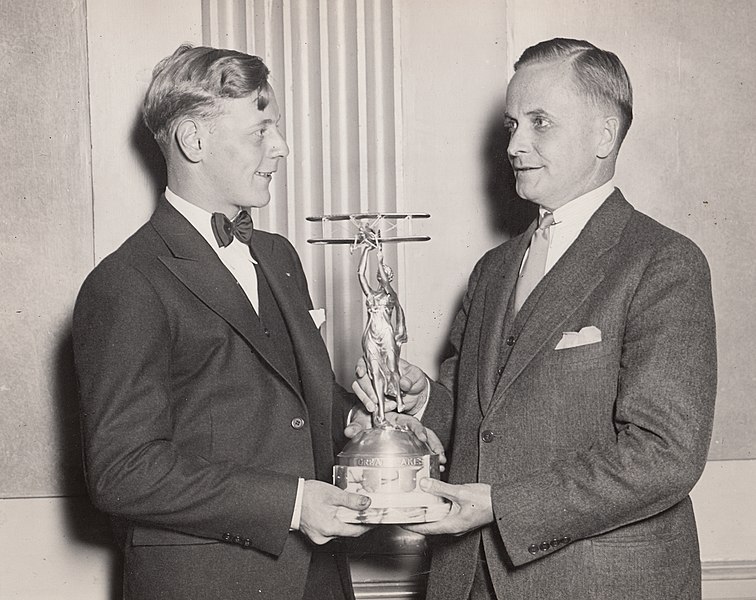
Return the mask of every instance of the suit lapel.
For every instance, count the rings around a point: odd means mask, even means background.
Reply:
[[[225,321],[254,348],[260,357],[266,362],[298,393],[298,386],[293,384],[282,361],[264,333],[257,316],[243,291],[234,278],[202,236],[163,197],[150,221],[173,254],[157,258],[198,298]]]
[[[633,209],[624,199],[619,191],[615,190],[590,219],[580,235],[534,290],[523,306],[515,321],[517,339],[495,390],[492,406],[500,401],[505,391],[533,359],[565,321],[585,300],[605,276],[612,255],[611,251],[617,243]]]
[[[499,263],[490,275],[485,291],[485,295],[479,351],[478,376],[478,395],[482,409],[484,413],[492,396],[498,379],[499,357],[504,325],[509,299],[516,284],[522,259],[537,223],[535,220],[524,233],[507,246],[508,250],[501,258]]]
[[[333,460],[332,413],[333,373],[326,347],[308,312],[311,307],[308,294],[300,288],[301,271],[293,272],[292,268],[301,268],[289,260],[289,266],[282,260],[283,252],[274,250],[275,236],[259,236],[256,231],[251,243],[252,251],[277,303],[288,330],[296,358],[303,396],[310,417],[310,430],[313,437],[313,447],[316,455],[315,464],[320,477],[328,479]]]
[[[295,274],[286,269],[272,248],[274,237],[267,237],[265,242],[257,235],[253,235],[251,246],[253,255],[266,278],[288,328],[297,360],[300,376],[303,381],[322,382],[324,376],[330,374],[332,370],[325,345],[308,312],[310,307],[304,303],[305,299],[294,278]]]

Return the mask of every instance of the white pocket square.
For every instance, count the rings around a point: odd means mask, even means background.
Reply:
[[[326,320],[326,313],[324,308],[314,309],[308,311],[316,327],[319,329]]]
[[[559,350],[577,347],[590,344],[601,342],[602,338],[601,332],[596,326],[587,326],[582,328],[579,332],[563,332],[562,337],[557,345],[556,344],[555,350]]]

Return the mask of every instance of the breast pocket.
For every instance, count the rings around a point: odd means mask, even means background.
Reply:
[[[613,354],[619,354],[619,349],[616,337],[605,337],[600,341],[573,347],[558,349],[553,349],[549,354],[549,362],[556,364],[572,365],[582,363],[588,363],[593,362]],[[552,348],[555,348],[560,339],[558,336],[554,339]]]

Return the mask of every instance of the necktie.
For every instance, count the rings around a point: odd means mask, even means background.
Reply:
[[[555,221],[552,213],[546,211],[531,239],[529,252],[517,282],[515,294],[515,308],[518,312],[530,294],[544,276],[550,239],[550,227]]]
[[[211,222],[212,230],[219,247],[225,247],[231,244],[234,237],[246,244],[250,242],[253,230],[253,222],[251,217],[246,210],[242,210],[232,222],[224,213],[213,213]]]

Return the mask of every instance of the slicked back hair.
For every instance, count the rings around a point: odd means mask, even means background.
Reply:
[[[620,118],[619,139],[619,148],[627,133],[633,120],[632,99],[632,89],[629,77],[621,61],[614,53],[600,49],[587,41],[564,38],[555,38],[537,44],[526,49],[514,66],[515,71],[520,67],[530,64],[557,61],[568,61],[572,68],[574,81],[579,92],[599,106],[608,104],[618,109]]]
[[[269,70],[259,57],[231,50],[183,44],[171,55],[160,61],[153,70],[152,79],[143,103],[143,120],[165,154],[178,123],[185,118],[213,119],[221,112],[220,100],[256,96],[257,108],[263,111],[269,102],[272,92],[268,82]]]

